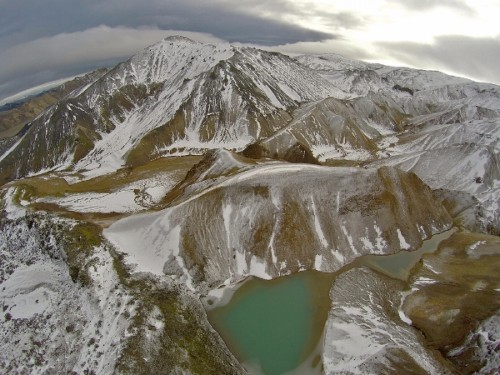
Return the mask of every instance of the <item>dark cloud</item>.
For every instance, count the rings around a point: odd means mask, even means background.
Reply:
[[[362,24],[364,20],[354,13],[338,12],[322,5],[318,5],[313,2],[307,3],[299,3],[289,0],[241,0],[237,2],[233,0],[217,0],[216,3],[226,6],[243,13],[253,14],[257,14],[264,17],[278,19],[283,15],[292,15],[298,18],[307,19],[313,18],[323,25],[341,28],[352,28]],[[299,42],[308,41],[312,40],[300,40]]]
[[[69,33],[83,30],[101,25],[106,25],[111,27],[124,26],[130,27],[153,26],[163,29],[172,29],[210,33],[216,36],[230,41],[247,42],[257,42],[267,45],[330,39],[331,35],[311,30],[284,22],[278,17],[263,17],[262,12],[279,12],[291,8],[289,2],[281,0],[266,3],[260,0],[233,2],[222,0],[203,2],[196,0],[150,0],[146,1],[136,0],[46,0],[42,1],[36,0],[0,0],[1,13],[0,18],[0,45],[10,38],[21,37],[26,41],[35,37],[52,36],[62,32]]]
[[[242,0],[237,2],[226,0],[203,1],[193,0],[0,0],[0,99],[25,88],[32,75],[32,85],[41,83],[43,77],[60,78],[69,71],[73,74],[82,72],[89,67],[124,58],[167,35],[172,35],[167,30],[207,33],[227,41],[265,45],[274,45],[318,41],[335,38],[333,35],[312,30],[283,21],[279,14],[297,11],[297,7],[287,0],[266,1],[262,0]],[[122,35],[116,32],[122,30]]]
[[[477,38],[461,36],[445,36],[437,38],[432,45],[413,43],[389,43],[387,42],[378,44],[381,49],[379,55],[383,55],[390,56],[404,63],[414,66],[419,66],[423,68],[439,69],[468,77],[472,77],[477,80],[500,84],[500,70],[498,69],[500,58],[500,38]]]
[[[210,35],[192,32],[172,31],[148,28],[137,29],[121,27],[111,28],[104,25],[78,32],[59,34],[55,36],[42,38],[21,44],[2,51],[0,69],[0,99],[15,94],[20,91],[50,81],[90,71],[98,67],[111,66],[123,60],[144,48],[168,36],[180,34],[204,42],[221,42],[221,40]]]

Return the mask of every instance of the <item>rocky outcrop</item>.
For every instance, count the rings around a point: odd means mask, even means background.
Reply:
[[[130,275],[115,253],[100,236],[99,228],[85,223],[55,218],[49,215],[39,213],[34,215],[28,214],[11,220],[0,215],[0,305],[3,309],[0,327],[0,371],[4,374],[58,374],[67,373],[112,375],[181,374],[201,375],[208,374],[240,375],[246,373],[210,325],[198,296],[191,293],[167,277],[158,277]]]

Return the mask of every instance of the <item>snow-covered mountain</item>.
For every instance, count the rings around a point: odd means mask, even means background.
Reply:
[[[1,336],[0,372],[16,373],[177,374],[242,374],[246,372],[208,322],[199,297],[224,286],[232,286],[248,276],[275,278],[308,269],[336,273],[330,296],[332,306],[325,328],[322,361],[325,374],[360,373],[491,373],[498,369],[499,264],[500,202],[500,87],[433,72],[353,61],[334,54],[291,57],[254,48],[207,44],[170,36],[109,70],[96,73],[29,122],[18,135],[0,141],[0,194],[0,303],[4,311]],[[434,253],[421,256],[404,281],[382,272],[365,259],[370,255],[406,254],[443,232],[449,236]]]
[[[116,67],[99,79],[52,108],[34,122],[21,140],[3,156],[0,168],[4,178],[21,177],[41,170],[66,168],[73,165],[76,170],[100,168],[107,171],[153,158],[168,155],[213,148],[240,149],[256,140],[271,135],[289,118],[286,108],[294,107],[300,102],[320,99],[331,95],[337,90],[320,76],[287,56],[246,48],[207,45],[176,37],[163,40]]]

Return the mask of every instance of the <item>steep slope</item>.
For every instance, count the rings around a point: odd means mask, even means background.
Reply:
[[[179,105],[187,90],[183,82],[184,78],[192,78],[219,62],[216,58],[223,58],[231,55],[230,49],[224,46],[218,47],[196,43],[186,39],[174,38],[160,42],[116,67],[84,90],[52,107],[30,125],[23,138],[10,150],[4,154],[0,163],[0,170],[4,179],[18,177],[44,169],[58,167],[67,168],[87,155],[94,147],[96,142],[100,141],[106,150],[106,155],[116,165],[113,155],[122,152],[125,143],[149,130],[146,115],[142,114],[142,125],[140,122],[141,114],[136,114],[136,121],[132,119],[109,139],[109,133],[133,114],[133,110],[139,106],[150,116],[149,121],[157,120],[162,121],[163,117],[157,118],[157,114],[150,108],[159,101],[156,96],[164,85],[169,89],[164,95],[171,97],[159,103],[171,110],[164,115],[169,116]],[[167,48],[169,53],[164,53]]]
[[[349,94],[336,97],[341,99],[328,98],[318,102],[306,103],[292,113],[292,118],[286,126],[269,137],[253,145],[245,154],[251,156],[283,158],[289,148],[295,144],[300,144],[312,153],[319,160],[325,162],[343,160],[373,160],[383,158],[402,151],[388,146],[417,136],[422,129],[429,133],[433,129],[439,129],[442,125],[465,124],[473,122],[492,123],[487,134],[491,133],[500,114],[500,89],[494,85],[480,84],[434,72],[418,71],[350,61],[337,56],[327,55],[325,56],[300,56],[297,60],[316,70],[321,75]],[[451,141],[449,135],[437,133],[434,142]],[[469,133],[462,136],[462,142],[470,138],[469,142],[474,142],[478,138]],[[349,80],[352,74],[365,74],[362,80]],[[332,74],[339,79],[347,79],[347,81],[334,81]]]
[[[193,82],[193,88],[191,93],[180,107],[173,118],[144,137],[142,141],[134,147],[128,157],[128,161],[133,163],[138,158],[197,153],[204,149],[216,148],[241,149],[250,143],[269,136],[282,127],[290,118],[289,109],[296,107],[299,102],[314,100],[330,95],[333,88],[316,75],[284,55],[270,53],[248,48],[235,48],[233,57],[220,62],[216,66]]]
[[[249,275],[270,278],[306,269],[334,272],[360,255],[369,253],[384,254],[417,247],[423,239],[450,226],[450,219],[446,211],[433,197],[431,192],[415,175],[403,173],[393,168],[383,168],[377,171],[351,168],[334,168],[273,162],[254,165],[238,160],[227,151],[220,151],[199,165],[190,175],[194,181],[187,185],[179,185],[180,191],[166,209],[142,216],[136,216],[118,221],[105,231],[106,237],[122,251],[129,255],[129,262],[137,265],[137,270],[178,276],[193,287],[203,288],[216,286],[226,280],[234,281]]]
[[[500,332],[498,323],[500,319],[500,277],[498,271],[500,242],[499,237],[463,232],[456,233],[440,245],[438,252],[431,254],[426,254],[410,279],[411,292],[407,294],[401,306],[414,326],[424,333],[432,347],[438,349],[466,374],[484,374],[495,373],[500,366],[499,353]]]
[[[378,141],[384,136],[391,135],[398,131],[403,130],[405,115],[402,108],[389,96],[372,93],[366,97],[344,100],[329,98],[323,100],[305,104],[292,113],[292,120],[283,128],[247,149],[244,153],[249,156],[268,157],[283,159],[290,148],[295,144],[301,144],[323,163],[332,160],[371,160],[376,158],[379,150]]]
[[[461,123],[474,120],[495,120],[499,115],[500,91],[496,86],[476,83],[435,72],[427,72],[351,61],[335,55],[291,57],[250,48],[198,43],[185,38],[170,37],[146,49],[110,71],[100,79],[52,107],[26,127],[21,139],[0,157],[0,178],[5,181],[50,169],[72,169],[92,176],[112,172],[125,165],[138,165],[157,157],[204,153],[206,149],[221,148],[240,150],[256,142],[262,156],[283,158],[292,145],[299,144],[319,160],[370,160],[386,156],[385,147],[394,141],[394,133],[412,131],[426,125]]]
[[[108,70],[103,68],[87,74],[75,78],[39,95],[33,97],[9,110],[0,111],[0,140],[13,137],[28,123],[38,116],[44,110],[57,102],[74,91],[85,87],[90,83],[96,80]],[[0,155],[4,149],[0,147]]]
[[[385,165],[395,166],[403,170],[414,172],[433,189],[443,189],[454,192],[465,193],[478,200],[481,207],[483,217],[479,219],[483,230],[494,234],[500,232],[500,224],[498,214],[500,207],[500,159],[499,155],[500,147],[500,125],[498,119],[492,120],[470,121],[463,123],[434,126],[428,125],[414,132],[401,136],[398,143],[385,150],[396,156],[374,162],[369,165],[376,168]]]
[[[384,66],[379,64],[371,64],[346,58],[336,54],[323,54],[321,55],[307,55],[297,56],[295,59],[304,65],[318,72],[328,81],[332,83],[338,88],[342,95],[336,96],[343,99],[350,99],[367,95],[370,92],[376,92],[381,88],[387,85],[376,71]]]

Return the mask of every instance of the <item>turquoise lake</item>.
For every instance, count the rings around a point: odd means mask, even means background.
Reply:
[[[314,271],[307,271],[269,281],[251,278],[238,288],[228,304],[214,309],[208,312],[210,322],[215,327],[238,358],[252,373],[270,375],[280,375],[291,371],[310,358],[320,343],[330,304],[328,293],[331,286],[332,276]],[[312,358],[310,366],[311,373],[320,373],[312,368],[321,366],[319,354],[316,358]]]

